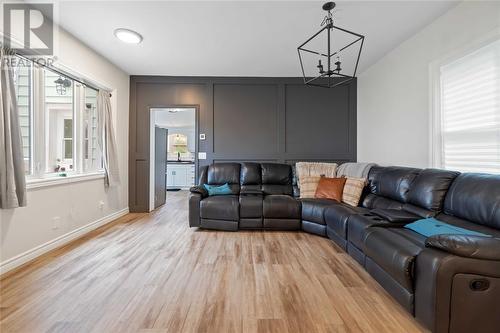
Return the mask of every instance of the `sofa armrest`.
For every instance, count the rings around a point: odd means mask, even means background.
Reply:
[[[415,269],[415,317],[431,331],[437,333],[448,333],[454,330],[449,326],[460,317],[465,316],[466,321],[472,317],[479,319],[470,322],[475,326],[477,332],[481,331],[480,327],[498,327],[498,319],[498,311],[496,307],[492,307],[491,304],[497,304],[500,295],[498,291],[500,287],[500,261],[494,260],[486,260],[459,256],[437,248],[426,247],[416,256]],[[475,284],[477,280],[482,281],[486,280],[491,284],[488,291],[476,291]],[[455,304],[462,300],[462,311],[450,305],[454,299]],[[473,331],[468,327],[462,331]]]
[[[490,260],[500,260],[500,239],[492,237],[465,235],[453,235],[447,234],[445,235],[438,235],[427,238],[426,243],[426,247],[431,247],[462,257]]]
[[[199,194],[203,197],[202,198],[208,197],[208,191],[202,186],[201,186],[197,185],[199,186],[194,186],[189,189],[190,192],[193,193]]]
[[[408,223],[413,222],[420,219],[420,217],[416,215],[402,210],[396,209],[383,209],[376,208],[369,212],[380,217],[392,223]]]
[[[195,192],[191,192],[189,196],[188,207],[188,214],[189,226],[192,227],[200,227],[201,225],[200,204],[203,199],[203,196],[199,193]]]

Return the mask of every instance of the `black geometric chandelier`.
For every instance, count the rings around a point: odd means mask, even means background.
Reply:
[[[335,2],[327,2],[321,7],[328,12],[321,24],[322,28],[298,47],[298,53],[305,85],[307,85],[331,88],[348,82],[355,78],[361,52],[364,40],[364,36],[347,30],[334,25],[332,11],[335,7]]]

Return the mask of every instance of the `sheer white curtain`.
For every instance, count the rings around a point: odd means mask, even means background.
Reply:
[[[12,69],[9,64],[9,56],[8,51],[0,47],[0,208],[6,209],[26,206],[26,194],[25,171],[22,147],[21,129],[19,123],[17,102],[15,89],[13,80]]]
[[[116,185],[120,183],[119,172],[116,145],[112,120],[112,112],[109,92],[100,90],[98,94],[97,103],[98,131],[98,144],[101,150],[103,158],[103,163],[105,171],[105,186],[111,186]]]

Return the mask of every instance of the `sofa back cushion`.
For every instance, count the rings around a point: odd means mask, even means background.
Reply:
[[[452,182],[459,174],[459,172],[435,169],[426,169],[421,171],[413,181],[407,194],[407,203],[435,212],[441,211],[445,196]]]
[[[370,192],[373,194],[394,200],[404,203],[407,201],[407,196],[412,183],[421,170],[420,169],[404,167],[383,167],[375,166],[370,169],[369,180]]]
[[[444,213],[450,215],[492,228],[500,229],[500,175],[496,175],[472,173],[465,173],[458,176],[451,185],[446,195],[444,206]]]
[[[376,195],[371,193],[367,193],[362,200],[361,206],[365,208],[372,209],[378,208],[385,209],[402,209],[405,204],[398,201],[386,198],[382,196]]]
[[[293,175],[291,166],[287,164],[265,163],[261,163],[262,179],[262,191],[266,194],[276,194],[293,195],[292,181]]]
[[[261,190],[262,182],[261,171],[261,167],[260,163],[244,162],[246,163],[241,163],[240,180],[241,192],[256,190]]]
[[[221,185],[228,184],[233,194],[239,194],[240,190],[240,163],[216,163],[209,166],[207,172],[207,184],[212,185]]]
[[[201,186],[202,186],[208,182],[208,167],[210,166],[202,166],[199,168],[199,172],[198,185]]]

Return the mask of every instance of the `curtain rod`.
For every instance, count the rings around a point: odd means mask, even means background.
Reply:
[[[104,89],[100,89],[91,84],[90,84],[79,79],[73,75],[67,73],[62,70],[56,68],[48,65],[39,63],[25,56],[16,53],[15,55],[21,58],[31,62],[37,65],[48,69],[60,75],[71,79],[85,86],[87,86],[93,89],[98,91]],[[112,97],[112,93],[109,93],[109,96]]]

